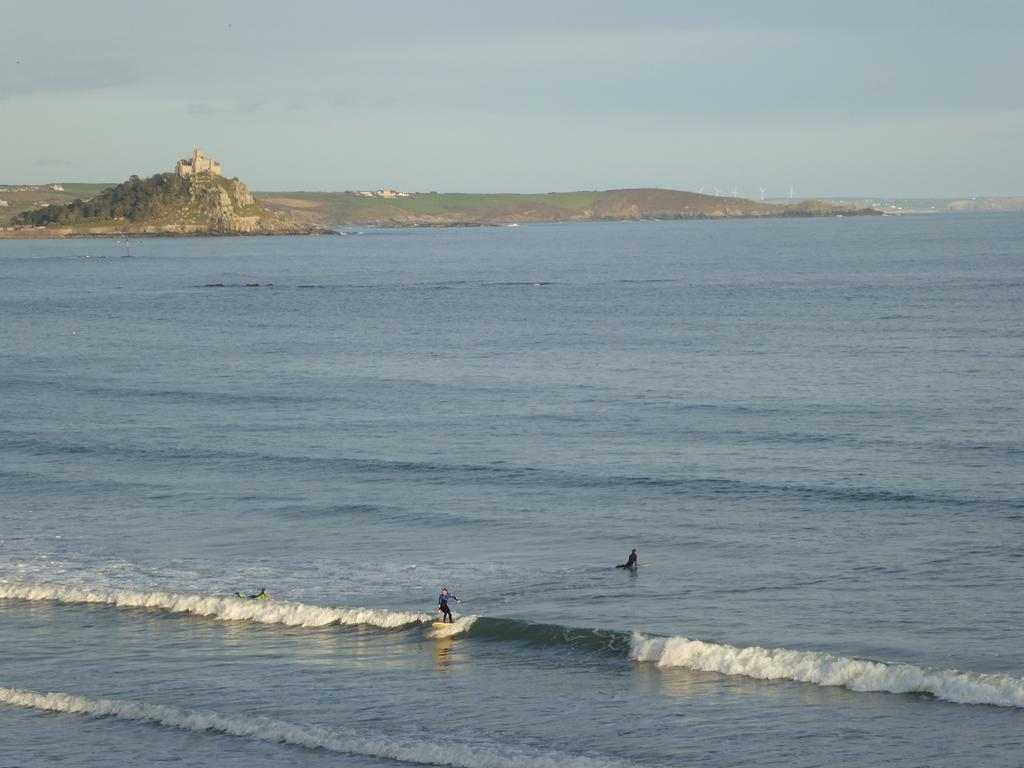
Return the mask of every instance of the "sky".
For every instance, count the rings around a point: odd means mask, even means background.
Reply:
[[[630,0],[409,1],[279,0],[142,2],[59,0],[35,3],[0,0],[0,182],[115,181],[167,171],[196,145],[220,160],[226,173],[261,191],[394,189],[411,191],[530,192],[657,187],[756,197],[853,196],[936,197],[1024,195],[1024,4],[1014,0],[713,0]]]

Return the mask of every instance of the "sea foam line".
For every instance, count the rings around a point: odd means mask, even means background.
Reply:
[[[289,626],[318,627],[335,624],[350,625],[367,625],[391,629],[413,624],[430,622],[434,618],[427,614],[364,608],[323,607],[295,602],[272,600],[253,600],[236,597],[162,592],[144,592],[125,590],[104,590],[40,585],[0,584],[0,599],[52,601],[70,604],[100,604],[126,608],[156,608],[178,613],[187,613],[227,621],[247,621],[266,624],[281,624]]]
[[[96,699],[63,692],[40,693],[28,690],[0,687],[0,703],[38,710],[148,722],[187,731],[211,731],[265,742],[282,743],[310,749],[323,749],[342,754],[353,754],[425,765],[453,766],[457,768],[523,768],[530,765],[539,768],[609,768],[622,762],[611,763],[587,757],[555,753],[532,753],[516,749],[462,744],[447,740],[441,745],[429,740],[418,742],[333,730],[320,726],[299,724],[263,717],[249,717],[202,710],[188,710],[173,706],[113,699]]]
[[[908,664],[893,664],[848,658],[813,652],[755,647],[742,648],[680,637],[663,638],[634,633],[631,640],[630,657],[638,661],[655,663],[662,668],[680,667],[767,680],[784,679],[826,686],[840,686],[856,692],[925,693],[948,702],[1023,708],[1024,704],[1024,679],[1001,674],[986,674],[953,670],[934,670]]]

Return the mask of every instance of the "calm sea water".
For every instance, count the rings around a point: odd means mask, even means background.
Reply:
[[[0,765],[384,766],[408,763],[466,766],[1020,766],[1024,757],[1024,474],[1024,217],[1009,214],[824,220],[624,223],[451,230],[371,230],[338,238],[149,239],[125,247],[109,241],[0,242]],[[453,631],[430,628],[437,594],[446,585],[462,599]],[[632,574],[614,568],[635,546],[645,567]],[[264,586],[274,599],[258,603],[231,596]]]

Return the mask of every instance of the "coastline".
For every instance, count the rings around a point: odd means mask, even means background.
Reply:
[[[392,193],[387,196],[348,192],[267,192],[251,194],[240,181],[218,179],[214,183],[215,195],[205,187],[190,190],[182,209],[163,204],[157,215],[138,222],[116,217],[102,221],[30,220],[0,228],[0,239],[116,238],[161,236],[178,237],[215,237],[254,234],[335,234],[338,227],[367,226],[403,228],[466,228],[543,223],[780,218],[806,218],[885,215],[881,210],[849,203],[810,199],[786,204],[761,202],[737,197],[721,197],[661,188],[647,188],[530,194]],[[170,182],[157,176],[145,181],[122,184],[118,189],[136,184],[153,197]]]
[[[294,236],[314,236],[323,235],[334,236],[339,234],[336,230],[321,226],[309,226],[293,230],[271,231],[241,231],[205,230],[199,229],[188,231],[168,230],[83,231],[72,228],[32,228],[0,230],[0,239],[19,240],[101,239],[150,238],[206,238]]]
[[[390,221],[347,223],[337,223],[331,226],[313,225],[294,231],[220,231],[204,230],[182,231],[178,230],[144,231],[80,231],[73,228],[32,228],[0,230],[0,240],[31,240],[155,238],[210,238],[296,236],[335,236],[343,234],[332,227],[359,226],[401,229],[458,229],[497,228],[527,224],[594,223],[676,221],[742,220],[773,218],[841,218],[845,216],[878,215],[893,215],[882,213],[841,212],[829,214],[799,214],[789,213],[750,215],[700,215],[684,216],[573,218],[552,220],[546,219],[520,219],[513,221]]]
[[[256,192],[253,197],[266,208],[303,224],[336,226],[437,227],[454,226],[458,227],[538,223],[660,220],[806,217],[880,215],[881,211],[850,204],[811,199],[789,204],[766,203],[737,197],[721,197],[661,188],[638,188],[634,189],[526,194],[490,193],[405,193],[388,196],[368,196],[364,193],[342,192]]]

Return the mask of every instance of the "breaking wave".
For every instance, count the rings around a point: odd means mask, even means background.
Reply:
[[[484,641],[519,643],[536,646],[558,646],[585,654],[608,654],[666,668],[682,668],[766,680],[785,680],[846,688],[858,692],[918,693],[953,703],[1024,708],[1024,677],[926,668],[910,664],[881,662],[785,648],[740,647],[680,637],[670,637],[534,623],[514,619],[466,615],[447,627],[433,628],[434,615],[366,608],[328,607],[276,600],[256,601],[237,597],[14,584],[0,584],[0,599],[53,601],[70,604],[100,604],[123,608],[152,608],[222,620],[309,627],[366,625],[386,629],[398,629],[414,625],[428,625],[428,637],[440,638],[458,635]]]
[[[260,717],[249,717],[209,711],[183,709],[179,707],[113,699],[97,699],[61,692],[40,693],[27,690],[0,687],[0,703],[39,710],[146,722],[187,731],[209,731],[271,743],[282,743],[309,749],[322,749],[338,753],[388,759],[413,764],[455,766],[459,768],[519,768],[524,765],[545,768],[604,768],[612,763],[587,757],[556,753],[538,753],[506,747],[459,744],[447,739],[442,745],[429,741],[417,742],[380,735],[366,735]]]
[[[954,703],[1024,708],[1024,679],[1005,675],[930,669],[908,664],[889,664],[805,651],[752,647],[742,648],[680,637],[665,638],[633,633],[629,657],[639,662],[652,662],[663,668],[677,667],[766,680],[790,680],[826,686],[840,686],[856,692],[920,693]]]
[[[256,623],[306,627],[319,627],[331,625],[368,625],[388,629],[432,621],[433,617],[427,614],[364,608],[324,607],[294,602],[271,600],[256,601],[233,596],[211,596],[165,592],[145,592],[125,590],[110,590],[10,584],[0,584],[0,599],[43,600],[72,604],[101,604],[124,608],[155,608],[177,613],[185,613],[226,621],[248,621]]]

